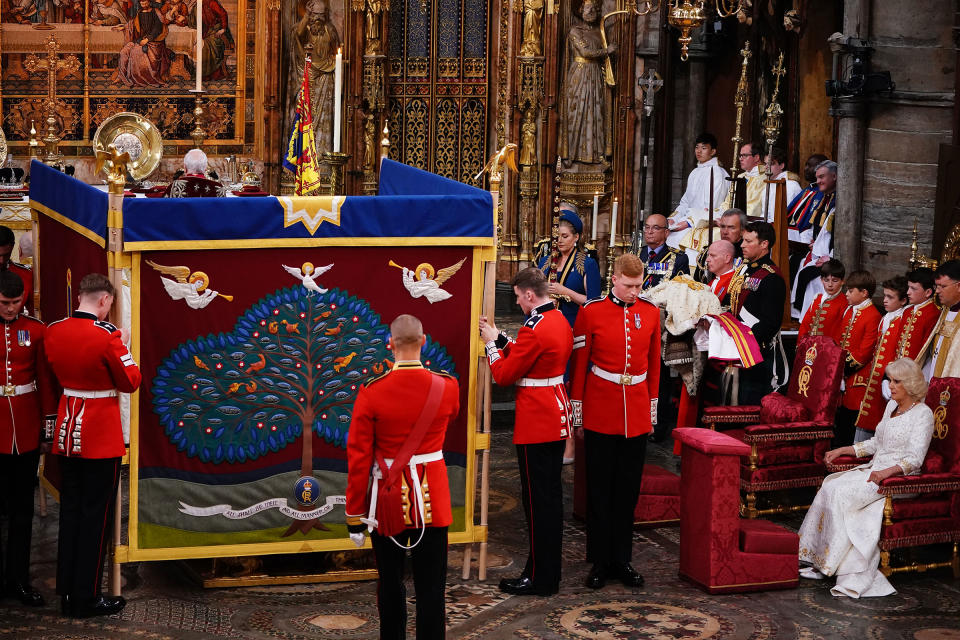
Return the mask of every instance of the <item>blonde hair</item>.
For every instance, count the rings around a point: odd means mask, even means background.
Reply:
[[[887,376],[900,382],[906,392],[913,400],[918,402],[923,401],[927,392],[928,384],[924,377],[920,366],[912,359],[904,357],[894,361],[888,364],[885,370]]]

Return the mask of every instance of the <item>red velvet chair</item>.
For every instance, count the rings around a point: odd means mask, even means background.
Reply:
[[[881,571],[887,576],[900,572],[946,567],[952,567],[954,578],[960,578],[960,555],[957,550],[960,543],[960,378],[932,379],[925,402],[934,410],[935,429],[920,475],[891,477],[880,484],[879,492],[885,496],[884,518],[879,544],[881,551]],[[943,562],[892,567],[890,563],[891,550],[940,543],[952,543],[952,559]],[[831,472],[848,470],[870,460],[845,456],[836,459],[828,467]],[[912,494],[916,497],[894,499],[895,496]]]
[[[634,525],[646,527],[655,527],[675,524],[679,522],[680,514],[680,476],[656,465],[644,464],[643,469],[641,492],[634,510]],[[586,486],[585,457],[582,434],[575,439],[574,494],[573,515],[579,519],[586,520]]]
[[[842,350],[831,338],[809,335],[799,339],[787,394],[771,393],[764,397],[761,405],[725,406],[708,407],[704,410],[703,425],[711,429],[720,430],[750,446],[750,450],[741,467],[741,488],[744,493],[743,513],[748,517],[808,509],[808,505],[780,506],[762,510],[756,509],[756,493],[819,486],[826,472],[823,459],[833,436],[833,422],[839,399],[843,368]]]
[[[749,447],[744,443],[723,433],[697,428],[677,428],[672,434],[682,443],[680,546],[680,575],[702,586],[710,593],[727,593],[792,588],[798,585],[798,556],[799,538],[797,534],[768,521],[742,519],[739,515],[739,495],[740,457],[749,454]]]

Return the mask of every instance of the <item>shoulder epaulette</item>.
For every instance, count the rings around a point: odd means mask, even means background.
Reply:
[[[652,306],[659,308],[658,305],[651,300],[643,296],[638,296],[637,301],[640,302],[644,302]]]
[[[584,302],[582,306],[585,307],[591,304],[604,300],[606,296],[602,296],[591,299],[590,299]]]
[[[23,317],[38,323],[43,324],[43,322],[38,318],[29,314],[25,313],[23,313],[19,314]]]
[[[774,274],[776,273],[776,268],[773,266],[769,264],[765,264],[764,263],[763,268],[769,272],[769,273]]]
[[[47,327],[49,327],[62,322],[69,319],[72,316],[69,316],[53,321],[47,324]]]
[[[524,324],[524,326],[531,329],[535,329],[538,323],[545,317],[541,314],[535,314],[528,319]]]
[[[374,383],[384,379],[386,377],[391,373],[392,369],[387,368],[383,373],[376,375],[368,380],[364,386],[369,387]]]
[[[107,331],[111,334],[119,329],[116,326],[109,322],[104,320],[95,320],[94,325]]]
[[[435,371],[431,371],[431,373],[444,377],[452,379],[457,380],[456,376],[445,370],[439,370]]]
[[[28,265],[14,261],[11,261],[10,264],[18,267],[28,271],[32,271],[32,267]]]

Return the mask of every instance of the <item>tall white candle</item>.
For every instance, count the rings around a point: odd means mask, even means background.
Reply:
[[[195,90],[198,92],[202,91],[202,63],[203,41],[202,10],[202,0],[197,0],[196,7],[196,26],[197,30],[196,37],[196,47],[195,68],[196,72],[195,85]]]
[[[334,112],[333,152],[340,152],[341,148],[341,107],[342,85],[342,56],[341,49],[338,48],[335,60]]]
[[[615,243],[615,236],[617,225],[618,201],[615,197],[612,207],[611,226],[611,230],[610,247],[612,248]]]
[[[595,241],[597,240],[597,222],[598,218],[599,196],[599,192],[595,192],[593,204],[592,221],[591,229],[592,235],[592,240]]]

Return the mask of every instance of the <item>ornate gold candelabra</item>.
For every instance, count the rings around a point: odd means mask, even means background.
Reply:
[[[322,162],[330,167],[330,188],[329,195],[333,196],[340,195],[344,195],[345,188],[344,181],[344,168],[351,155],[346,153],[329,151],[322,154]]]
[[[196,148],[201,148],[205,139],[206,133],[202,125],[202,119],[204,112],[202,106],[202,100],[203,90],[191,90],[195,95],[195,104],[193,112],[195,125],[190,134],[194,142]]]

